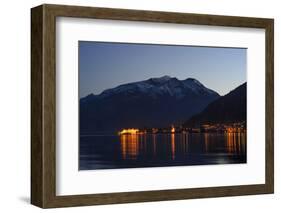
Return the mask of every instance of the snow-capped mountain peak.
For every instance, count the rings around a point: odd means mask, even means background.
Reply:
[[[188,95],[212,95],[219,96],[217,93],[207,88],[201,83],[197,80],[193,78],[188,78],[185,80],[178,80],[177,78],[166,75],[158,78],[151,78],[147,80],[141,81],[125,84],[120,85],[114,88],[108,89],[102,92],[99,96],[100,98],[104,98],[119,94],[119,95],[124,94],[134,94],[135,96],[140,95],[146,95],[151,97],[155,97],[168,95],[175,98],[179,99],[183,98]]]
[[[183,81],[184,85],[192,90],[197,93],[202,93],[215,94],[219,94],[214,91],[205,87],[202,83],[197,80],[193,78],[187,78],[187,79]]]
[[[156,83],[164,83],[170,80],[172,78],[170,76],[166,75],[165,76],[157,78],[154,78],[148,79]]]

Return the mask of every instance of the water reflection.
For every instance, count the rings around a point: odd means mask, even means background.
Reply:
[[[208,142],[209,144],[209,133],[204,133],[204,137],[205,151],[208,152],[209,151],[208,146],[209,146]]]
[[[246,140],[245,133],[226,133],[226,134],[227,148],[228,153],[232,154],[236,154],[245,153],[246,144]]]
[[[152,138],[153,136],[153,154],[155,157],[156,153],[156,148],[157,150],[156,143],[156,134],[153,134]]]
[[[174,133],[170,134],[133,134],[115,135],[93,136],[88,136],[80,137],[79,169],[83,170],[96,169],[119,168],[135,168],[142,167],[165,166],[192,165],[223,164],[228,163],[246,163],[246,133]]]
[[[124,160],[129,159],[136,159],[140,156],[148,156],[152,150],[153,156],[159,155],[159,152],[162,152],[164,147],[168,157],[169,155],[172,160],[174,160],[179,157],[190,154],[199,153],[203,154],[218,153],[227,153],[231,155],[245,155],[246,149],[246,133],[227,133],[223,134],[209,133],[194,134],[186,133],[179,133],[177,134],[143,134],[121,135],[120,138],[122,157]],[[188,143],[192,143],[191,145]]]
[[[139,153],[139,136],[135,134],[131,134],[133,135],[121,135],[121,145],[122,155],[123,159],[136,159]]]
[[[172,159],[175,159],[175,145],[176,147],[175,142],[175,134],[171,134],[171,151]]]

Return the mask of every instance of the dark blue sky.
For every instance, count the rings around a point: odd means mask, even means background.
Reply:
[[[79,96],[83,97],[91,93],[99,94],[106,89],[115,87],[121,84],[144,80],[154,77],[160,77],[166,75],[177,78],[181,80],[191,77],[197,79],[207,87],[216,91],[222,96],[246,81],[246,49],[242,48],[217,48],[189,46],[163,45],[116,43],[79,41]]]

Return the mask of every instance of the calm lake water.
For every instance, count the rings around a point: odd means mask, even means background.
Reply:
[[[246,133],[221,133],[177,133],[175,134],[155,134],[133,135],[101,135],[103,136],[96,135],[80,136],[80,153],[79,166],[80,170],[106,169],[123,168],[157,167],[168,166],[200,165],[219,164],[246,163]]]

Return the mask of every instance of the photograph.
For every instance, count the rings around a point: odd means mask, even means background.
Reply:
[[[247,48],[164,44],[134,43],[105,42],[97,41],[78,41],[79,99],[79,170],[119,169],[180,166],[195,166],[227,164],[247,164]]]
[[[71,5],[41,4],[30,9],[31,15],[28,29],[30,36],[30,76],[28,80],[31,96],[28,97],[31,117],[29,121],[31,146],[29,152],[30,167],[23,170],[30,171],[28,191],[32,205],[42,208],[58,208],[94,205],[105,205],[208,198],[274,194],[274,137],[274,84],[274,40],[275,18],[271,15],[252,15],[231,13],[223,15],[216,12],[216,6],[210,3],[206,13],[190,13],[190,9],[174,10],[170,7],[150,10],[143,7],[108,7],[89,5]],[[8,119],[13,124],[16,119]],[[12,51],[16,48],[7,48]]]

